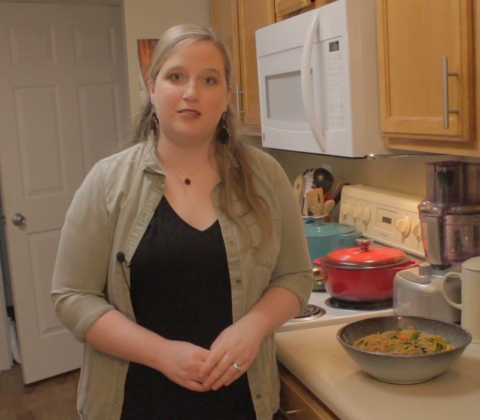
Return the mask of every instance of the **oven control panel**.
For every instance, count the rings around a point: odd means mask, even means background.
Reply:
[[[339,222],[353,226],[358,230],[362,232],[364,236],[384,245],[394,247],[421,258],[425,257],[422,239],[418,206],[423,199],[422,197],[404,194],[361,185],[348,185],[342,188]]]

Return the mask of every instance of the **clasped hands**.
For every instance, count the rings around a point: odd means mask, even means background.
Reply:
[[[216,339],[208,350],[190,343],[178,341],[170,341],[168,352],[159,363],[159,370],[174,382],[190,390],[201,392],[212,390],[217,390],[223,386],[228,386],[246,372],[253,362],[258,353],[263,336],[254,328],[246,323],[237,322],[224,330]],[[233,365],[241,366],[241,370]]]

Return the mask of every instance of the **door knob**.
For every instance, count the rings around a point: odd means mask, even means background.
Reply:
[[[18,213],[15,213],[12,218],[13,225],[20,226],[26,223],[26,219],[25,218],[22,214]]]

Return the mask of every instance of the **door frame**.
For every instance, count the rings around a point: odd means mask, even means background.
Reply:
[[[2,204],[2,192],[0,187],[0,372],[3,370],[7,370],[11,368],[13,364],[13,360],[10,345],[10,339],[8,318],[6,308],[6,303],[4,289],[4,281],[2,273],[4,270],[8,270],[8,249],[6,248],[5,227],[5,222],[6,222]]]
[[[7,370],[11,368],[13,363],[11,350],[10,347],[10,340],[8,319],[6,309],[6,304],[4,296],[4,287],[2,274],[1,269],[2,265],[0,260],[0,372],[3,370]],[[0,223],[4,223],[1,221],[0,219]]]

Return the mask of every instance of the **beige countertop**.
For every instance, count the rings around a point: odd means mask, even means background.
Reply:
[[[470,344],[462,355],[446,373],[422,384],[410,385],[394,385],[377,381],[360,369],[347,354],[336,339],[336,334],[342,325],[286,332],[277,334],[277,352],[279,361],[342,420],[423,420],[427,419],[446,420],[480,419],[480,344]]]

